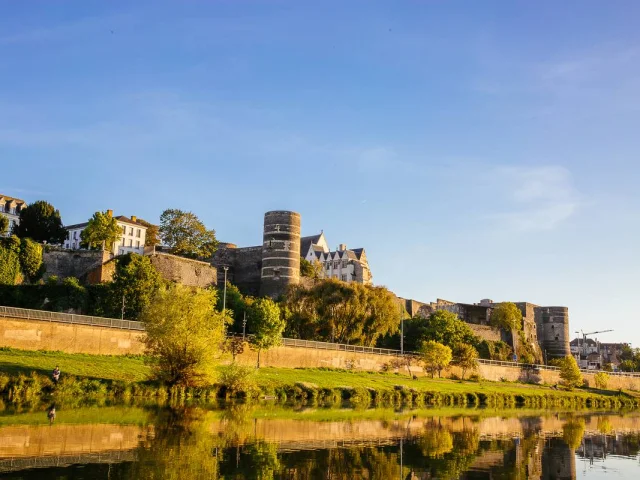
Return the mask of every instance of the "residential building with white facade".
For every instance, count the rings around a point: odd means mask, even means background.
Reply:
[[[330,251],[326,238],[322,231],[320,234],[301,238],[301,248],[300,253],[303,258],[312,263],[320,262],[324,278],[334,278],[346,282],[356,282],[366,284],[372,284],[372,277],[364,248],[348,249],[345,244],[340,244],[334,252]]]
[[[132,253],[143,254],[145,244],[147,227],[139,223],[135,215],[130,218],[123,216],[116,216],[117,223],[122,231],[120,238],[114,243],[111,254],[116,255],[122,255],[128,253]],[[64,248],[73,249],[80,249],[81,237],[81,232],[87,227],[88,222],[67,226],[68,235],[63,245]],[[112,216],[112,210],[107,210],[108,214]]]
[[[24,200],[2,194],[0,194],[0,214],[8,218],[9,222],[8,228],[4,235],[6,236],[11,235],[14,229],[19,223],[19,216],[22,209],[26,208],[27,204]]]

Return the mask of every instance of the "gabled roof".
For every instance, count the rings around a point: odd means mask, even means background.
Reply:
[[[0,194],[0,200],[4,202],[10,201],[14,201],[17,203],[25,204],[27,203],[23,200],[15,197],[8,196],[3,194]]]
[[[141,224],[136,222],[129,218],[125,216],[117,216],[114,218],[120,222],[138,226],[138,227],[142,228],[147,229],[147,227]]]
[[[309,251],[312,244],[317,244],[323,233],[318,233],[320,234],[305,237],[301,237],[300,242],[300,251],[302,255],[306,255]]]
[[[83,228],[87,226],[88,224],[88,222],[84,222],[84,223],[75,224],[66,226],[64,228],[68,230],[78,229],[79,228]]]
[[[364,248],[358,248],[354,249],[351,249],[355,254],[358,260],[360,260],[362,255],[364,251]]]

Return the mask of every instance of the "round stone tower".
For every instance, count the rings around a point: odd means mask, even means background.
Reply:
[[[569,342],[570,338],[569,323],[569,315],[567,307],[536,307],[536,316],[535,314],[538,333],[538,339],[541,345],[543,352],[546,356],[547,361],[557,358],[561,358],[570,355],[570,349]]]
[[[289,285],[298,284],[300,280],[300,213],[288,211],[270,211],[265,213],[262,252],[262,262],[260,295],[275,298],[284,293]]]

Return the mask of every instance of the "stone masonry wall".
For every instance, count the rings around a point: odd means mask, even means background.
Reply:
[[[1,317],[0,322],[0,346],[29,350],[48,350],[61,351],[69,353],[83,353],[112,355],[139,354],[144,351],[144,346],[141,341],[142,332],[122,329],[97,327],[93,326],[7,318]]]
[[[260,290],[261,281],[262,259],[262,246],[242,248],[237,249],[234,267],[234,275],[235,283],[243,293],[253,295],[258,295]]]
[[[53,275],[63,278],[68,277],[75,277],[84,282],[88,280],[90,275],[93,283],[99,283],[102,279],[100,273],[95,273],[96,269],[100,270],[100,267],[111,258],[111,254],[107,252],[91,250],[68,250],[50,246],[45,248],[43,255],[43,261],[46,271],[44,277],[45,279]]]
[[[114,328],[108,328],[40,321],[25,320],[1,317],[0,322],[0,347],[9,347],[30,350],[57,350],[70,353],[82,353],[116,355],[131,354],[141,354],[144,350],[141,332]],[[317,368],[321,367],[338,368],[365,371],[380,371],[389,366],[391,372],[424,376],[424,370],[414,362],[407,368],[399,356],[326,350],[298,347],[281,346],[261,353],[261,366],[268,366],[286,368]],[[519,367],[502,365],[491,365],[481,364],[477,372],[483,379],[494,381],[523,381],[532,380],[552,385],[560,382],[559,371],[541,369],[539,373],[530,375]],[[640,378],[611,375],[608,387],[613,390],[618,388],[640,390]],[[256,365],[257,353],[247,348],[244,353],[237,358],[239,362],[246,365]],[[443,376],[462,375],[458,367],[450,367]],[[583,374],[590,386],[595,386],[594,373]]]
[[[202,288],[217,285],[217,269],[206,262],[194,260],[163,253],[154,253],[149,256],[150,262],[161,275],[164,279],[189,286],[202,287]]]

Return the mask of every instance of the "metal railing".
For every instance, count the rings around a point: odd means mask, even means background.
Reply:
[[[33,320],[87,325],[141,331],[145,331],[143,322],[72,314],[0,306],[0,316]],[[420,353],[407,351],[403,353],[399,350],[318,341],[287,338],[282,338],[282,345],[286,346],[327,350],[395,356],[416,356]],[[478,359],[478,364],[514,367],[525,369],[559,371],[559,367],[547,365],[529,364],[506,361]],[[604,372],[612,376],[640,377],[640,372]],[[597,373],[604,370],[580,369],[582,373]],[[233,332],[230,336],[242,337],[243,336]],[[247,340],[252,335],[246,335]]]
[[[35,310],[11,307],[0,306],[0,316],[14,318],[42,321],[76,324],[133,330],[144,331],[143,322],[108,318],[45,311],[41,310]]]

